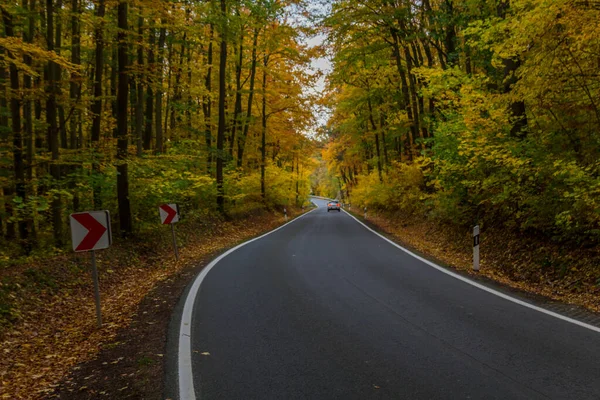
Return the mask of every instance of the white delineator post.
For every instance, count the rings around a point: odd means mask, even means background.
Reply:
[[[288,220],[287,211],[285,207],[284,209],[285,221],[287,222]]]
[[[480,267],[480,256],[479,251],[480,233],[480,229],[478,225],[476,225],[473,229],[473,270],[478,271],[479,271]]]
[[[366,221],[367,217],[367,207],[365,207],[364,210],[364,218]]]

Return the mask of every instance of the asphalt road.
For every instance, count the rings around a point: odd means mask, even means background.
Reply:
[[[327,212],[322,201],[316,200],[320,208],[276,232],[239,249],[219,261],[202,282],[194,304],[191,330],[192,370],[196,397],[204,399],[600,399],[600,333],[567,322],[508,301],[438,271],[381,239],[343,212]]]

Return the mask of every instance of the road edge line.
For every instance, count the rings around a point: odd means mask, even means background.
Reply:
[[[230,254],[242,247],[250,243],[261,239],[279,230],[296,221],[318,209],[318,205],[315,204],[316,208],[307,212],[272,230],[257,237],[244,242],[230,249],[213,260],[197,275],[187,295],[183,308],[181,320],[179,327],[178,354],[177,358],[178,362],[177,370],[178,372],[178,394],[180,400],[196,400],[192,370],[191,337],[191,326],[193,309],[196,297],[202,282],[210,271],[217,263]]]
[[[394,246],[431,267],[439,271],[489,293],[522,306],[529,308],[533,310],[579,326],[595,332],[600,333],[600,328],[546,309],[532,304],[493,289],[485,285],[481,284],[436,264],[435,263],[420,256],[405,248],[371,228],[345,210],[342,210],[349,216],[365,228]]]

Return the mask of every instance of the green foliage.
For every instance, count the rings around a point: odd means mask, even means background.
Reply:
[[[362,178],[352,191],[352,203],[367,207],[389,211],[399,211],[406,215],[412,215],[423,209],[423,203],[428,197],[424,190],[425,181],[422,169],[426,166],[422,164],[407,165],[395,162],[383,177],[383,181],[380,181],[376,171]],[[422,158],[420,162],[426,161]]]

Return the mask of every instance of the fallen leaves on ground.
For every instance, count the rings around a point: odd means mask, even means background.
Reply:
[[[234,221],[214,221],[198,226],[179,227],[178,233],[186,245],[180,249],[180,260],[176,263],[167,233],[150,235],[146,240],[132,239],[103,252],[97,252],[103,322],[102,328],[97,329],[92,282],[88,268],[82,270],[75,267],[79,264],[89,262],[84,255],[63,255],[21,266],[21,270],[32,269],[43,270],[57,278],[57,287],[51,290],[41,289],[36,285],[20,288],[16,305],[20,318],[13,326],[0,332],[1,353],[0,362],[0,399],[21,399],[40,398],[54,391],[58,384],[77,364],[93,359],[103,345],[112,342],[120,329],[128,326],[140,302],[156,284],[183,270],[189,269],[208,256],[269,230],[285,222],[282,215],[266,212]],[[298,212],[290,209],[289,213],[292,217]],[[87,390],[85,385],[78,390]]]

